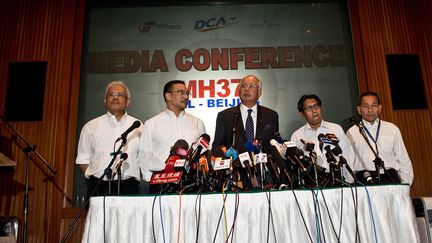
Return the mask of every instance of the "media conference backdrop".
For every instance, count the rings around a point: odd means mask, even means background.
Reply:
[[[248,74],[256,75],[263,81],[263,92],[259,103],[279,112],[280,131],[283,137],[289,139],[293,131],[305,123],[297,112],[297,102],[302,94],[315,93],[322,98],[324,119],[346,125],[347,118],[352,116],[358,93],[346,3],[342,1],[322,3],[252,4],[185,6],[100,8],[89,8],[85,40],[78,130],[91,119],[106,112],[103,102],[106,84],[113,80],[124,80],[131,91],[131,104],[128,113],[144,121],[166,108],[162,93],[164,84],[169,80],[178,79],[186,81],[191,94],[187,111],[203,120],[208,134],[213,137],[217,112],[239,104],[238,85],[241,78]]]

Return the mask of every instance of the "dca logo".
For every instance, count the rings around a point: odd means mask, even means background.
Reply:
[[[226,19],[224,18],[226,17],[214,17],[216,18],[212,18],[205,20],[197,20],[195,23],[194,29],[199,31],[201,32],[205,32],[222,28],[228,27],[238,23],[237,20],[236,22],[237,17],[233,17]]]

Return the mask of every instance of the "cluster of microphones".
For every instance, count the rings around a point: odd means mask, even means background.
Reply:
[[[350,174],[354,176],[342,155],[342,151],[334,134],[318,134],[319,148],[326,156],[330,168],[325,168],[316,164],[315,144],[310,142],[304,142],[304,149],[299,149],[293,142],[284,140],[279,133],[275,133],[267,146],[263,145],[261,139],[257,138],[237,148],[221,146],[209,149],[210,139],[209,134],[203,134],[190,147],[185,140],[180,139],[172,146],[163,171],[153,173],[150,184],[160,184],[160,193],[191,192],[246,191],[291,188],[308,188],[318,186],[322,187],[329,186],[339,186],[346,183],[342,168],[347,168]]]

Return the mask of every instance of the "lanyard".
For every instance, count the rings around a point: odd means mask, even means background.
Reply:
[[[374,143],[375,144],[377,156],[379,154],[377,142],[378,142],[378,137],[379,137],[381,121],[379,119],[378,121],[378,125],[375,138],[374,138],[364,124],[363,121],[361,121],[364,129],[365,129],[366,132],[368,136]]]

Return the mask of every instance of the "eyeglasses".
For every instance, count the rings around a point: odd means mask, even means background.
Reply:
[[[124,99],[129,97],[124,93],[116,92],[113,93],[108,93],[107,96],[108,98],[112,98],[116,97]]]
[[[173,90],[175,91],[170,91],[170,93],[177,93],[183,96],[183,95],[190,96],[190,92],[189,91],[181,90]]]
[[[258,85],[254,84],[241,84],[240,88],[241,87],[243,89],[257,89],[258,87]]]
[[[319,104],[315,104],[304,108],[304,111],[308,112],[312,112],[313,110],[317,110],[321,108]]]

